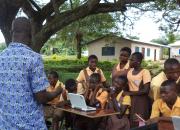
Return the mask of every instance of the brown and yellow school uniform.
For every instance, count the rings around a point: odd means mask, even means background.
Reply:
[[[48,118],[53,117],[54,114],[61,116],[63,112],[61,110],[57,109],[55,109],[53,105],[55,105],[61,101],[62,101],[62,94],[61,94],[55,98],[47,103],[48,104],[43,107],[44,109],[44,114],[45,118]],[[58,86],[60,86],[64,89],[65,88],[63,83],[58,80],[55,86],[56,87],[50,86],[46,89],[48,92],[52,92],[55,91]]]
[[[103,90],[101,87],[98,92],[96,94],[96,99],[100,102],[102,110],[103,109],[104,109],[106,104],[108,100],[108,95],[109,95],[107,91],[103,91]]]
[[[160,73],[152,79],[150,87],[151,88],[150,91],[150,96],[154,101],[160,98],[160,88],[162,83],[167,80],[166,74],[162,71],[161,73]],[[179,79],[175,82],[179,82],[180,78]]]
[[[130,69],[127,75],[129,88],[129,91],[139,91],[141,82],[144,84],[151,82],[151,77],[150,72],[146,69],[142,69],[137,75],[133,75],[132,73],[133,69]]]
[[[114,66],[112,74],[109,76],[112,78],[113,73],[116,73],[116,76],[122,75],[120,74],[124,71],[126,71],[130,68],[129,64],[129,60],[123,68],[120,68],[120,63],[118,63],[118,64]]]
[[[124,116],[120,119],[115,115],[111,116],[108,118],[107,127],[106,125],[107,129],[108,130],[129,130],[130,128],[129,120],[128,120],[127,116]],[[130,108],[131,104],[131,100],[130,96],[126,95],[125,96],[121,95],[123,94],[123,91],[122,91],[117,95],[116,100],[120,103],[118,104],[124,105],[128,105]],[[125,113],[125,115],[129,115],[130,114],[129,112],[129,108],[128,108]]]
[[[88,81],[91,74],[95,73],[99,73],[101,76],[101,82],[105,82],[106,80],[105,76],[104,75],[102,70],[98,68],[96,68],[96,70],[94,72],[89,69],[89,67],[88,67],[85,69],[81,70],[76,80],[79,82],[80,82],[79,84],[78,82],[77,93],[82,94],[85,92],[86,88],[85,89],[86,86],[82,84],[82,82],[87,82]]]
[[[134,114],[136,113],[140,115],[145,119],[148,119],[150,115],[150,110],[151,106],[149,96],[148,98],[148,93],[147,95],[143,94],[145,95],[135,96],[131,96],[131,109],[130,116],[131,126],[135,126],[137,125],[134,121]],[[142,69],[138,74],[134,75],[132,74],[133,70],[134,69],[130,69],[127,75],[129,88],[129,91],[136,92],[134,91],[139,91],[144,84],[151,82],[151,77],[150,72],[146,69]]]

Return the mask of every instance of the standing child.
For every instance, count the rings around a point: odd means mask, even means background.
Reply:
[[[128,61],[131,54],[131,49],[128,47],[123,47],[122,49],[121,47],[119,58],[119,63],[116,65],[114,67],[112,71],[112,76],[111,74],[112,78],[112,79],[117,76],[122,75],[127,75],[127,73],[130,67],[129,66],[129,61]]]
[[[150,73],[147,69],[143,69],[141,66],[141,63],[143,59],[143,57],[142,53],[138,52],[134,52],[136,53],[133,53],[130,59],[130,65],[131,69],[129,71],[127,75],[129,88],[129,92],[127,92],[125,93],[131,96],[131,105],[130,120],[131,126],[137,126],[139,125],[136,119],[135,120],[136,116],[135,115],[136,113],[143,117],[144,119],[148,119],[150,115],[150,110],[151,106],[150,101],[148,96],[150,87],[151,77]]]
[[[80,83],[78,83],[78,88],[77,93],[81,94],[85,94],[84,93],[86,90],[86,86],[88,85],[86,85],[88,82],[90,78],[90,75],[94,73],[99,73],[100,75],[100,79],[101,83],[106,84],[106,79],[104,75],[102,70],[101,69],[97,67],[98,59],[96,55],[90,55],[88,58],[88,67],[80,71],[80,72],[76,80]]]

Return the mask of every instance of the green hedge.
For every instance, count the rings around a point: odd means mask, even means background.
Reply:
[[[88,63],[87,59],[78,60],[76,59],[73,60],[69,59],[58,60],[56,59],[57,60],[53,59],[44,59],[44,65],[46,70],[53,70],[65,72],[79,72],[81,69],[85,68],[88,64]],[[107,71],[111,71],[113,67],[116,63],[117,62],[113,62],[103,61],[104,62],[100,62],[98,63],[98,67],[100,67],[102,69]]]
[[[80,60],[78,60],[72,57],[70,58],[64,58],[66,57],[61,58],[57,56],[51,56],[53,57],[45,58],[44,57],[44,62],[45,70],[47,71],[54,70],[60,72],[73,73],[77,73],[88,65],[87,58],[88,57],[83,58]],[[157,75],[161,70],[162,72],[162,66],[157,62],[147,61],[143,61],[142,63],[142,67],[147,69],[150,70],[150,71],[152,75],[153,76]],[[111,61],[113,62],[105,61],[99,61],[98,66],[99,67],[104,71],[109,72],[111,71],[113,67],[118,61]]]

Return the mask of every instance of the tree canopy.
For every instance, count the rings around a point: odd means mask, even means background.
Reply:
[[[61,30],[74,22],[86,17],[87,16],[95,14],[113,12],[119,11],[124,16],[125,12],[131,8],[136,8],[142,11],[151,11],[164,10],[165,12],[163,16],[169,22],[173,21],[172,25],[173,23],[179,25],[179,16],[175,15],[178,20],[175,20],[174,15],[173,16],[175,10],[178,11],[180,1],[178,0],[122,0],[80,0],[80,4],[76,5],[76,0],[51,0],[46,4],[42,5],[38,0],[0,0],[0,28],[5,38],[6,44],[8,44],[11,40],[10,28],[11,28],[12,21],[16,16],[20,8],[22,8],[25,14],[31,19],[32,23],[32,31],[33,35],[32,42],[33,43],[31,47],[36,51],[39,52],[41,48],[48,39],[57,32]],[[69,6],[68,8],[63,8],[67,2]]]

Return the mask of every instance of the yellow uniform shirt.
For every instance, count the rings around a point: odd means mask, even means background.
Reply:
[[[102,110],[103,109],[104,109],[106,104],[108,100],[108,92],[107,91],[103,91],[102,87],[100,90],[99,88],[99,90],[96,94],[96,99],[100,102]]]
[[[166,103],[161,99],[157,99],[153,104],[151,116],[150,118],[160,117],[161,115],[167,117],[176,116],[180,116],[180,99],[178,96],[177,99],[175,103],[172,108],[172,110],[168,107]]]
[[[107,80],[106,79],[104,75],[102,70],[98,68],[96,68],[96,70],[94,72],[89,69],[89,67],[86,68],[87,74],[89,77],[91,74],[100,72],[101,77],[101,81],[103,82]],[[81,70],[76,80],[79,82],[81,82],[85,81],[86,83],[86,78],[84,72],[84,70]],[[86,88],[83,88],[86,86],[84,86],[80,83],[78,83],[77,92],[79,94],[83,94],[84,93]]]
[[[60,86],[64,89],[65,89],[64,84],[58,80],[55,86],[55,87],[50,86],[45,90],[49,92],[54,92],[58,86]],[[49,102],[47,103],[49,104],[54,105],[61,101],[60,98],[61,100],[61,94]]]
[[[149,70],[145,69],[142,69],[137,75],[133,75],[132,73],[133,69],[130,69],[127,75],[129,88],[130,91],[139,91],[139,87],[142,81],[143,81],[143,84],[145,84],[149,82],[151,82],[151,76]]]
[[[130,96],[126,95],[123,97],[122,98],[123,90],[117,95],[116,100],[123,105],[126,105],[131,106],[131,100]],[[129,114],[129,109],[127,109],[125,113],[125,114]]]
[[[126,65],[121,69],[120,67],[120,63],[114,66],[113,71],[113,72],[110,76],[110,78],[112,78],[112,74],[113,75],[117,76],[121,74],[121,72],[129,69],[129,60]],[[113,74],[113,73],[114,73],[115,74]]]
[[[167,80],[167,78],[164,72],[163,71],[160,73],[152,79],[150,87],[151,88],[150,91],[150,96],[154,101],[160,98],[160,88],[162,83]],[[180,78],[176,81],[177,82],[178,82]]]
[[[154,101],[160,98],[160,87],[162,83],[166,80],[167,80],[167,78],[164,72],[163,71],[160,73],[152,79],[150,87],[151,88],[150,91],[150,96],[153,100],[154,98]]]

